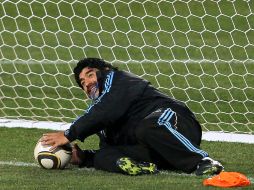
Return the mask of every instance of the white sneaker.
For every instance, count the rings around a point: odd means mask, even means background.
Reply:
[[[202,159],[200,163],[199,163],[195,172],[195,174],[199,176],[200,175],[212,175],[219,174],[222,170],[223,172],[224,168],[220,162],[214,160],[209,157],[206,157]]]

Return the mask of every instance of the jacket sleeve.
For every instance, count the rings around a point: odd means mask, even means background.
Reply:
[[[141,83],[141,80],[138,82],[127,77],[123,77],[118,73],[118,76],[113,76],[119,71],[112,71],[107,74],[102,93],[90,106],[86,111],[85,114],[76,119],[72,124],[69,129],[65,131],[65,136],[71,141],[77,139],[83,141],[87,137],[96,133],[112,125],[117,121],[122,118],[129,108],[137,99],[141,95],[143,91],[139,83],[145,84],[143,80]],[[135,85],[140,86],[135,90]]]

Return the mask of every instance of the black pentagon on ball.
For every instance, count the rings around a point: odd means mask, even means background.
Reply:
[[[50,152],[44,151],[46,152],[40,152],[38,155],[38,162],[42,168],[47,169],[58,169],[61,165],[61,160],[54,154],[53,154]],[[41,162],[43,159],[47,159],[52,160],[53,164],[52,168],[47,168],[44,166],[43,166]]]

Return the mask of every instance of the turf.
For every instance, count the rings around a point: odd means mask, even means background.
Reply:
[[[170,96],[185,102],[195,113],[202,125],[204,130],[212,130],[253,133],[254,129],[254,116],[253,112],[254,102],[254,63],[254,32],[253,1],[238,0],[234,1],[216,1],[212,0],[202,1],[160,1],[156,0],[141,2],[124,0],[100,1],[96,0],[87,2],[70,0],[60,1],[55,0],[49,1],[21,1],[0,1],[0,118],[43,120],[71,122],[86,109],[89,102],[77,87],[72,75],[73,62],[84,57],[101,57],[122,69],[132,72],[150,81],[156,87]],[[185,189],[216,189],[202,186],[203,177],[199,177],[171,172],[166,172],[153,176],[131,177],[99,171],[81,169],[70,167],[65,170],[49,171],[37,167],[2,165],[0,167],[0,175],[1,189]],[[7,162],[11,161],[33,163],[33,149],[37,140],[47,130],[29,129],[14,129],[0,128],[0,162]],[[227,171],[241,171],[253,180],[253,148],[248,144],[209,142],[204,141],[201,147],[223,163]],[[97,137],[91,137],[85,143],[84,148],[97,148]],[[242,189],[253,189],[253,187],[247,187]]]
[[[39,167],[29,166],[13,166],[0,164],[0,173],[1,189],[25,189],[29,190],[36,189],[77,189],[135,189],[139,190],[154,189],[217,189],[212,187],[205,187],[201,184],[203,180],[209,176],[198,177],[194,175],[189,175],[177,172],[163,171],[156,175],[150,175],[134,177],[89,169],[82,169],[69,166],[63,170],[46,170]],[[33,156],[33,150],[37,141],[43,133],[48,132],[48,130],[13,128],[0,128],[1,139],[0,150],[0,161],[9,161],[31,163],[35,163]],[[254,177],[253,160],[252,156],[254,153],[251,144],[247,144],[212,142],[203,141],[202,145],[202,149],[206,150],[213,157],[221,161],[225,167],[226,171],[237,171],[245,174],[253,183]],[[94,136],[86,140],[84,144],[79,144],[84,148],[97,148],[97,138]],[[251,189],[254,187],[250,186],[242,189]]]

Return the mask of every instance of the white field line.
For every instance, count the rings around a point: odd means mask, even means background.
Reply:
[[[1,119],[0,117],[0,127],[5,127],[14,128],[18,127],[25,128],[36,128],[40,129],[59,130],[65,130],[69,128],[71,124],[69,123],[57,122],[37,121],[22,120],[8,119]],[[205,131],[207,132],[203,132],[202,139],[202,140],[211,141],[236,142],[254,144],[254,135],[246,134],[227,133],[216,131]]]
[[[4,166],[10,166],[25,167],[40,167],[39,164],[34,163],[30,163],[17,161],[0,161],[0,167],[1,165]],[[78,168],[77,166],[77,170],[83,170],[88,171],[92,172],[90,171],[95,171],[95,169],[93,168]],[[66,166],[66,168],[73,168],[71,167],[73,166],[70,165]]]
[[[252,185],[254,182],[254,178],[250,177],[247,178],[251,181]]]
[[[0,161],[0,165],[11,166],[15,166],[30,167],[39,167],[39,165],[35,163],[30,163],[15,161]]]
[[[69,123],[59,122],[41,121],[36,121],[17,119],[10,119],[0,118],[0,127],[4,127],[13,128],[17,127],[26,128],[35,128],[42,129],[59,130],[65,130],[69,128],[70,126],[70,124]]]
[[[15,161],[0,161],[0,167],[1,165],[5,166],[9,166],[26,167],[41,167],[38,164],[34,163],[30,163]],[[160,170],[160,174],[173,175],[182,175],[189,176],[193,174],[178,173],[175,173],[170,171],[166,171],[162,170],[161,172]],[[87,168],[83,167],[85,168],[77,168],[77,170],[94,171],[96,170],[93,168]],[[71,166],[69,166],[69,167],[73,167]],[[68,169],[68,165],[67,167]]]
[[[4,166],[10,166],[25,167],[40,167],[39,164],[35,163],[31,163],[16,161],[0,161],[0,167],[1,165]],[[93,171],[96,169],[92,168],[77,168],[78,170],[82,170]],[[70,166],[65,166],[68,167],[72,167]]]
[[[5,166],[9,166],[26,167],[39,167],[39,165],[34,163],[19,162],[13,161],[0,161],[0,167],[1,165]],[[160,174],[163,175],[180,176],[185,176],[193,177],[197,176],[193,173],[189,174],[185,173],[178,173],[170,171],[163,170],[159,172],[159,176]],[[96,171],[94,168],[77,168],[77,170],[84,170],[89,172]],[[252,182],[250,183],[254,183],[254,178],[250,177],[247,176],[247,178]]]

